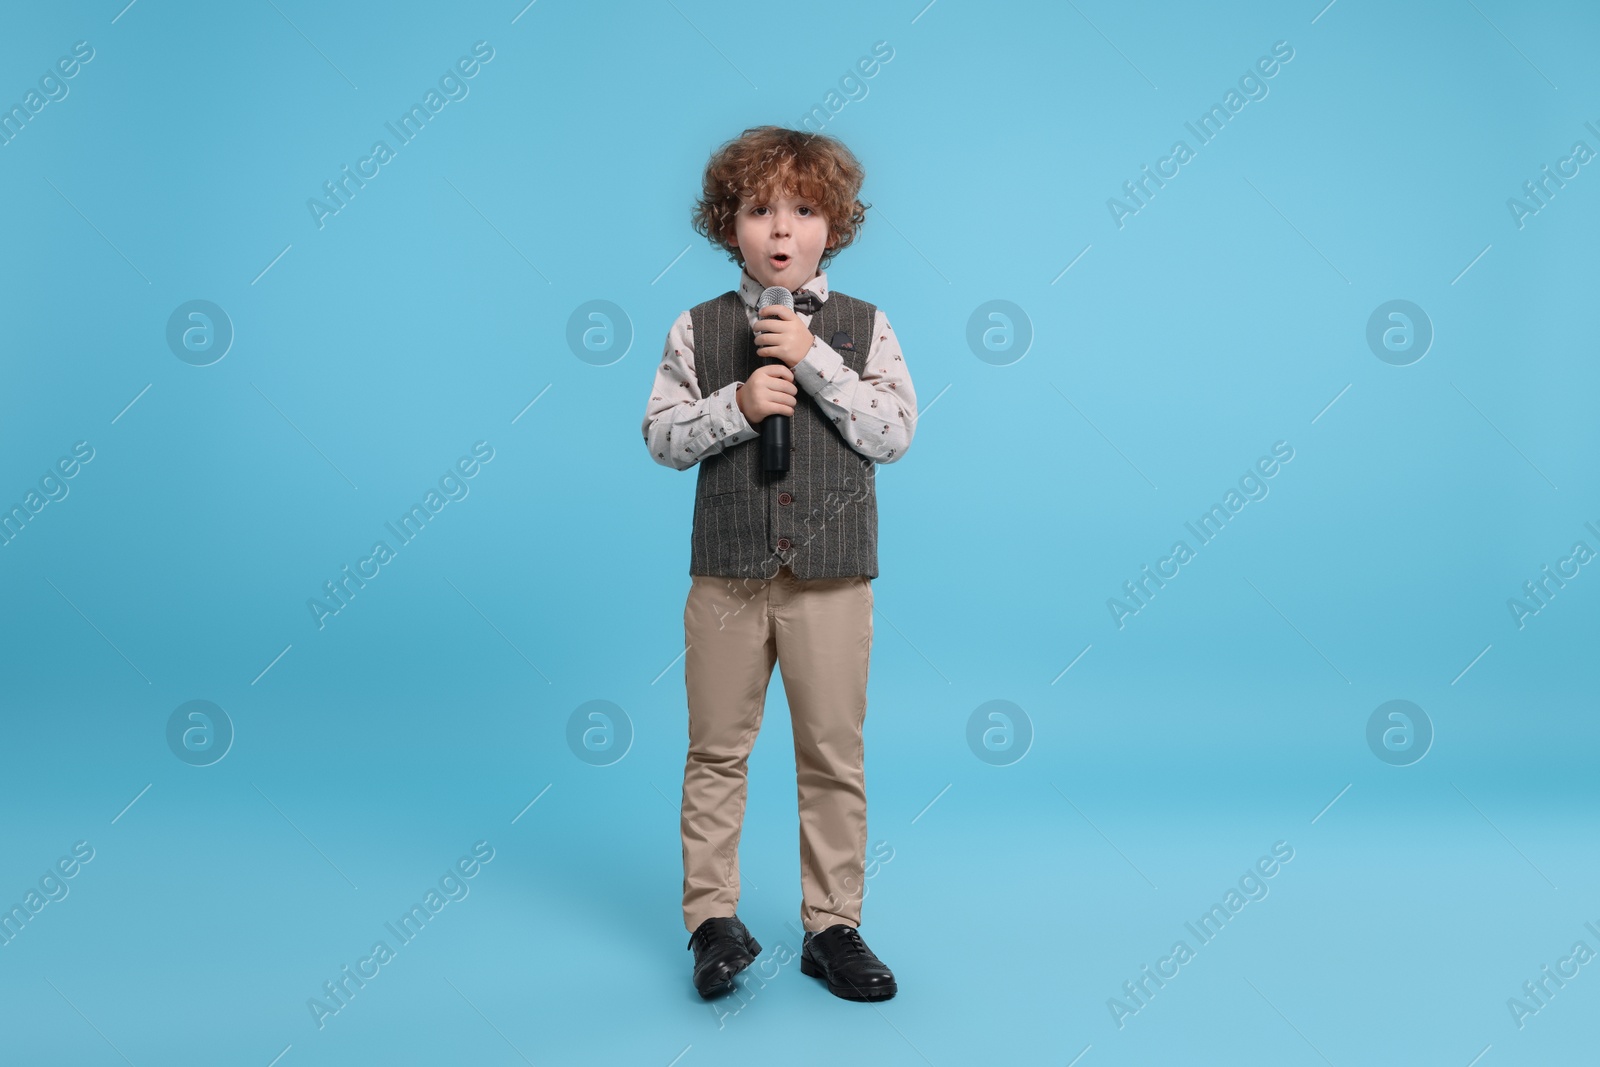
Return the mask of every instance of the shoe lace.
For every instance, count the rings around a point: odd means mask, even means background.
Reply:
[[[709,924],[696,929],[692,934],[687,947],[693,949],[698,942],[701,953],[707,951],[718,941],[727,941],[742,943],[742,939],[738,931],[729,924]]]
[[[848,957],[859,956],[872,956],[871,951],[866,945],[856,929],[852,927],[848,927],[837,936],[840,954]]]

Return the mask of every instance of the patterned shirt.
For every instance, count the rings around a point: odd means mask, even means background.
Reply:
[[[882,309],[874,312],[873,339],[860,376],[845,363],[841,355],[815,336],[809,352],[792,368],[796,385],[813,397],[825,415],[841,426],[853,419],[854,426],[842,435],[853,450],[882,464],[902,458],[912,440],[917,414],[915,394],[898,341]],[[736,393],[743,381],[732,382],[708,396],[703,397],[695,371],[691,314],[684,310],[670,328],[642,425],[643,437],[655,462],[681,470],[726,447],[759,437],[761,431],[750,424],[737,404]],[[753,332],[763,286],[742,269],[739,289]],[[823,301],[829,296],[825,271],[802,286]],[[801,322],[809,326],[811,315],[796,313]]]

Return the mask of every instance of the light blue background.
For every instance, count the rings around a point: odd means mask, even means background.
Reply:
[[[1519,229],[1506,202],[1600,125],[1595,10],[1580,3],[889,4],[743,8],[701,2],[361,5],[78,0],[16,9],[0,39],[0,103],[9,108],[79,39],[96,54],[0,153],[0,501],[9,509],[80,439],[96,456],[0,553],[4,669],[0,904],[16,902],[80,839],[96,854],[0,953],[8,1062],[29,1064],[810,1063],[841,1050],[879,1064],[1547,1064],[1593,1053],[1600,977],[1591,963],[1519,1030],[1506,1002],[1600,923],[1595,821],[1597,585],[1587,566],[1519,630],[1506,603],[1599,526],[1594,299],[1598,177],[1589,164]],[[796,125],[879,40],[895,54],[827,124],[865,163],[868,222],[829,283],[884,308],[900,335],[924,414],[906,458],[880,470],[881,559],[867,725],[871,840],[894,851],[869,884],[862,931],[901,981],[892,1002],[846,1004],[789,965],[734,1012],[694,996],[681,926],[677,798],[685,746],[681,627],[694,477],[653,464],[639,435],[657,351],[675,314],[736,284],[738,269],[688,227],[707,154],[753,124]],[[799,908],[793,765],[780,681],[751,769],[740,913],[775,959]],[[480,839],[496,851],[457,900],[319,1030],[305,1005]],[[320,631],[305,605],[480,440],[495,459]],[[1106,605],[1280,440],[1295,457],[1138,615],[1117,628]],[[1122,1029],[1106,1006],[1279,840],[1295,858]],[[320,230],[305,205],[481,39],[495,57]],[[1105,206],[1281,40],[1295,56],[1121,229]],[[194,698],[224,707],[237,735],[220,763],[190,767],[167,747],[167,719]],[[1367,718],[1392,698],[1419,704],[1437,733],[1420,763],[1392,767],[1367,747]],[[221,305],[237,333],[225,359],[196,368],[168,349],[167,319],[196,298]],[[1368,316],[1394,298],[1416,302],[1436,333],[1422,360],[1395,367],[1367,347]],[[585,764],[565,742],[568,716],[591,699],[622,707],[634,739],[611,766]],[[1014,701],[1034,733],[1021,761],[993,767],[967,747],[967,719],[989,700]],[[966,341],[969,318],[991,299],[1021,306],[1034,337],[1022,359],[981,360]],[[568,317],[592,299],[622,307],[632,345],[585,361],[566,344]]]

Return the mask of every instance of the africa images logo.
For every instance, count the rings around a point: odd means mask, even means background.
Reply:
[[[438,88],[428,87],[420,103],[414,103],[395,120],[384,123],[396,141],[393,147],[384,139],[375,140],[366,156],[358,160],[354,172],[348,164],[343,164],[337,180],[324,181],[323,190],[326,200],[311,196],[306,203],[312,219],[319,230],[323,229],[327,218],[339,214],[366,184],[381,173],[381,168],[397,157],[397,149],[409,145],[450,102],[465,101],[470,91],[468,81],[477,75],[496,55],[487,40],[474,43],[471,56],[462,56],[438,78]]]

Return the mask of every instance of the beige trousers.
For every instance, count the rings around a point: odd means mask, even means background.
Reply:
[[[867,831],[862,736],[873,626],[871,581],[864,576],[801,580],[785,565],[772,580],[693,576],[684,615],[689,744],[684,777],[681,825],[684,867],[683,918],[691,933],[705,918],[734,915],[740,891],[737,854],[747,795],[747,760],[759,730],[773,664],[779,663],[791,717],[797,775],[803,928],[815,932],[837,923],[859,926]]]

